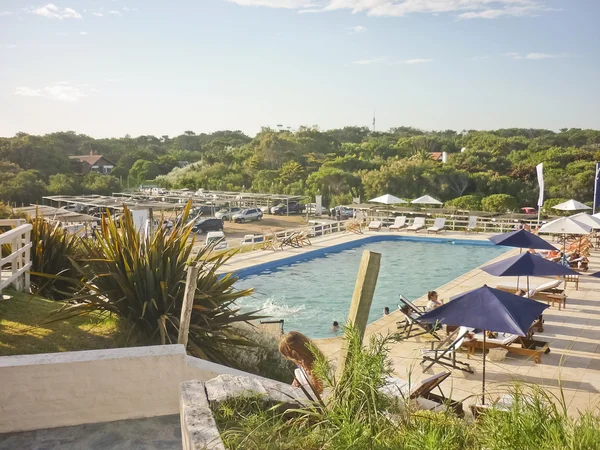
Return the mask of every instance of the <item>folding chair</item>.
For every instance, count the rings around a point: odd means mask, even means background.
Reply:
[[[441,339],[436,332],[441,327],[429,324],[423,323],[419,321],[420,316],[424,313],[424,307],[419,307],[415,305],[403,296],[401,294],[398,306],[401,314],[404,316],[405,320],[397,322],[400,336],[405,339],[429,334],[436,340],[440,341]]]
[[[444,341],[437,343],[431,343],[431,349],[422,349],[422,359],[421,363],[422,371],[425,372],[435,364],[438,364],[444,367],[461,370],[470,373],[474,373],[470,365],[457,359],[457,351],[461,346],[465,338],[472,329],[465,327],[461,327],[448,336]]]

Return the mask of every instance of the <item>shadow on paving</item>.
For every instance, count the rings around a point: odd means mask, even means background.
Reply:
[[[125,420],[105,423],[87,424],[76,426],[4,434],[0,434],[0,450],[128,450],[132,449],[141,450],[180,450],[182,446],[180,423],[179,415],[165,416],[132,420]]]

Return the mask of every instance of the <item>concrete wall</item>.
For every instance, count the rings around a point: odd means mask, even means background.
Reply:
[[[118,349],[0,357],[0,433],[57,427],[174,414],[179,414],[179,384],[188,380],[206,381],[220,374],[254,376],[230,368],[187,356],[183,345],[169,345]]]

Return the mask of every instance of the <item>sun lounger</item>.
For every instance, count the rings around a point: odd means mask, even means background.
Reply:
[[[368,228],[369,231],[378,231],[380,230],[382,226],[382,222],[380,221],[373,221],[369,223]]]
[[[458,416],[463,417],[464,413],[462,402],[453,400],[445,395],[441,389],[441,383],[450,376],[450,372],[442,372],[427,378],[411,386],[409,382],[403,379],[392,377],[387,377],[385,385],[379,389],[384,395],[393,398],[401,398],[415,401],[420,409],[438,411],[447,407],[453,410]],[[441,394],[434,394],[432,391],[437,388]]]
[[[405,320],[397,322],[399,336],[404,339],[430,334],[435,339],[439,341],[441,339],[437,333],[440,327],[432,324],[420,322],[419,318],[424,312],[409,301],[405,304],[402,295],[398,306],[400,312]]]
[[[457,359],[457,352],[460,348],[467,335],[473,329],[465,327],[460,327],[448,336],[444,341],[437,343],[432,343],[430,348],[421,350],[422,356],[421,367],[424,372],[436,364],[446,367],[461,370],[470,373],[474,372],[470,365]]]
[[[467,233],[476,231],[477,229],[477,225],[478,217],[476,216],[469,216],[466,231]]]
[[[558,288],[562,281],[561,279],[549,281],[538,286],[530,287],[528,297],[535,300],[548,302],[547,304],[554,306],[555,302],[558,306],[559,310],[566,307],[566,299],[567,297],[564,289]],[[495,288],[508,292],[515,293],[517,289],[516,285],[499,285]],[[524,286],[520,286],[522,289]]]
[[[547,342],[530,339],[507,333],[500,333],[497,338],[486,338],[485,345],[486,350],[493,348],[503,348],[509,352],[534,358],[535,363],[540,363],[542,354],[550,352],[549,345]],[[465,339],[463,344],[467,349],[467,358],[474,354],[476,349],[483,349],[483,331],[474,335],[473,339]]]
[[[436,234],[445,229],[446,218],[436,218],[432,227],[427,228],[427,232],[430,233],[436,233]]]
[[[362,226],[360,222],[356,221],[355,221],[348,223],[345,227],[347,232],[351,232],[355,234],[363,234]]]
[[[389,231],[400,230],[406,227],[407,227],[406,220],[406,216],[395,217],[394,225],[393,223],[389,228]]]
[[[275,233],[271,230],[269,235],[263,232],[263,250],[283,250],[282,240],[277,237]]]
[[[307,232],[306,231],[302,231],[295,234],[292,239],[294,244],[293,246],[297,248],[312,245]]]
[[[425,218],[423,217],[419,217],[415,218],[412,225],[407,228],[407,231],[413,231],[417,232],[425,227]]]
[[[416,305],[400,293],[399,298],[398,308],[401,310],[405,308],[412,314],[422,315],[425,311],[426,307],[425,305]]]

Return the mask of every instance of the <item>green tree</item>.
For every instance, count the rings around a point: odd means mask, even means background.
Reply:
[[[159,167],[157,163],[153,161],[149,161],[140,159],[136,161],[130,169],[129,174],[141,183],[146,180],[151,180],[155,178],[159,175]]]
[[[481,202],[482,209],[485,211],[497,213],[505,213],[510,211],[514,211],[518,206],[517,202],[515,198],[509,195],[505,194],[494,194],[489,196],[482,199]]]
[[[115,177],[108,175],[102,175],[94,173],[90,173],[84,177],[82,185],[85,194],[89,194],[110,195],[121,190],[121,186],[119,180]]]
[[[57,174],[50,176],[48,185],[47,189],[49,194],[56,195],[76,195],[80,194],[82,189],[81,184],[75,176],[63,174]]]
[[[444,208],[452,207],[457,209],[473,211],[477,211],[481,210],[481,198],[476,195],[465,195],[467,196],[458,197],[444,203]]]

